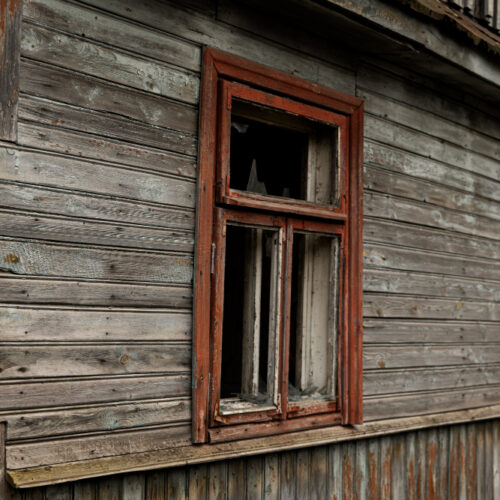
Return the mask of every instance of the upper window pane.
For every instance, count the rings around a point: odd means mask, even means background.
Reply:
[[[257,194],[307,201],[316,204],[330,206],[338,206],[338,178],[339,174],[338,161],[338,127],[241,100],[233,99],[231,119],[230,168],[230,188]]]

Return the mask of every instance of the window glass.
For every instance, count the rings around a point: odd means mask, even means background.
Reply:
[[[337,348],[339,280],[339,240],[337,236],[314,233],[294,232],[291,302],[289,386],[289,399],[294,400],[321,398],[335,398],[337,394]]]
[[[259,405],[274,405],[277,388],[277,372],[276,368],[277,356],[277,322],[279,303],[279,238],[280,230],[229,224],[226,227],[226,238],[223,315],[221,386],[221,398],[229,399],[225,403],[221,400],[221,410],[231,411],[231,400],[240,400]]]
[[[337,206],[338,164],[337,151],[338,131],[337,127],[274,109],[233,99],[231,121],[230,188],[258,194],[302,200],[322,205]]]

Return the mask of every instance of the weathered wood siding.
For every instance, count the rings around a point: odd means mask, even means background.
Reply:
[[[365,333],[365,419],[373,420],[500,403],[500,125],[476,99],[376,60],[360,63],[355,57],[298,26],[228,2],[183,1],[181,6],[166,0],[33,0],[25,2],[22,22],[18,144],[0,143],[0,420],[7,420],[8,467],[19,468],[189,444],[190,440],[191,322],[198,100],[202,44],[206,44],[363,98],[366,102],[364,287]]]
[[[172,500],[235,499],[327,500],[381,499],[448,500],[452,499],[491,500],[500,499],[500,420],[487,422],[436,428],[387,437],[333,445],[174,469],[109,477],[75,483],[16,492],[11,500]]]

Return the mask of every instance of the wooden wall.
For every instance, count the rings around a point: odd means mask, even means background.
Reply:
[[[180,6],[166,0],[31,0],[24,3],[21,50],[18,144],[0,142],[0,420],[8,421],[8,468],[18,468],[190,444],[191,322],[198,105],[201,49],[205,43],[366,99],[365,184],[365,367],[364,384],[366,421],[500,403],[500,121],[479,100],[370,57],[358,57],[302,27],[228,1],[185,0]]]
[[[500,498],[500,420],[437,428],[374,439],[227,461],[175,469],[108,477],[75,483],[16,492],[11,500],[193,500],[213,499],[256,500],[262,499],[301,500],[357,500],[361,499],[426,500],[466,499],[471,500],[495,500]]]

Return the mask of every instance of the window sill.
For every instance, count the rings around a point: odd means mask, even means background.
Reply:
[[[431,427],[491,419],[500,417],[500,404],[487,407],[413,417],[409,417],[372,422],[363,425],[322,428],[280,435],[249,439],[218,444],[209,444],[186,446],[149,452],[138,453],[67,463],[22,469],[7,469],[8,480],[14,487],[23,488],[48,485],[100,476],[201,463],[252,455],[288,450],[393,434]]]

